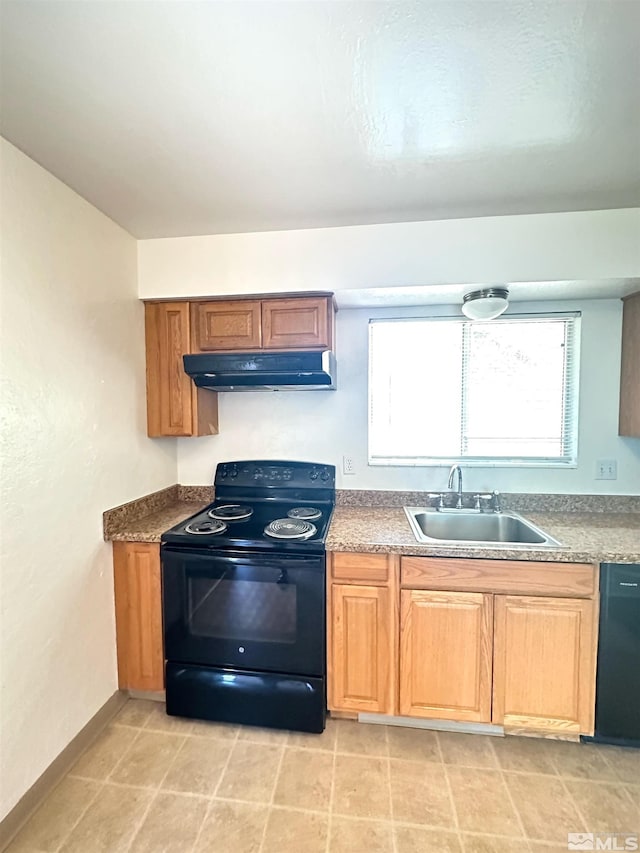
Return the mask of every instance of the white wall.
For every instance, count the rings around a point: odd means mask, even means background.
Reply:
[[[479,218],[181,238],[145,240],[139,243],[139,291],[141,298],[314,290],[338,291],[365,288],[475,283],[615,279],[640,275],[640,209],[627,209]]]
[[[2,509],[1,719],[2,817],[117,688],[111,547],[102,541],[102,511],[108,508],[176,481],[176,450],[173,440],[151,441],[145,436],[144,341],[142,306],[137,300],[135,239],[12,146],[2,140],[2,332],[1,339],[2,399],[1,493]]]
[[[354,309],[339,311],[337,326],[338,388],[335,392],[263,392],[223,393],[219,395],[220,434],[214,437],[178,440],[178,480],[186,484],[210,484],[217,462],[233,459],[265,458],[304,459],[335,464],[340,470],[343,453],[354,456],[356,475],[338,475],[338,487],[361,489],[418,489],[441,490],[447,485],[445,468],[375,467],[367,466],[367,369],[368,321],[370,317],[459,313],[459,306],[447,309]],[[617,432],[621,318],[621,300],[594,300],[582,302],[517,303],[517,311],[582,310],[582,340],[580,398],[579,466],[570,470],[523,468],[468,468],[465,472],[465,490],[489,490],[558,493],[640,494],[640,440],[619,438]],[[424,394],[417,398],[415,417],[427,421],[438,416],[437,403],[428,398],[428,371],[416,376],[416,383],[424,383]],[[594,480],[596,458],[616,458],[619,464],[617,481]],[[433,358],[433,369],[437,370],[437,358]]]

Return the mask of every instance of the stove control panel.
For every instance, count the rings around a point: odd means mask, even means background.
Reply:
[[[335,466],[330,465],[287,461],[252,461],[250,462],[231,462],[218,464],[216,471],[215,480],[216,485],[232,485],[252,487],[310,487],[335,488]]]

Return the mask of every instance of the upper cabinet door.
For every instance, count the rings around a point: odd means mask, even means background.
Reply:
[[[189,351],[189,310],[187,302],[147,304],[145,308],[146,318],[146,339],[148,435],[152,437],[163,436],[188,436],[194,433],[192,423],[194,386],[183,369],[182,354]]]
[[[640,292],[625,298],[623,312],[620,400],[619,409],[619,434],[625,436],[640,437]]]
[[[191,343],[190,338],[189,307],[187,302],[145,303],[146,374],[147,396],[147,429],[149,437],[208,435],[218,433],[217,393],[197,388],[183,369],[183,354],[190,352]]]
[[[297,297],[299,298],[266,300],[262,301],[262,346],[267,349],[329,349],[332,345],[332,325],[333,307],[331,299],[326,297]]]
[[[260,349],[262,340],[261,329],[261,313],[259,300],[235,300],[231,301],[192,302],[192,326],[194,334],[194,352],[234,350],[238,351]]]

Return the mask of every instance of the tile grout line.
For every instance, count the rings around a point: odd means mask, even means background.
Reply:
[[[240,731],[238,727],[234,737],[231,741],[231,747],[226,761],[222,769],[217,783],[212,794],[209,798],[209,803],[191,849],[191,853],[195,853],[203,830],[214,805],[217,792],[230,763],[235,747],[238,743]]]
[[[264,847],[267,831],[270,816],[272,812],[278,780],[280,775],[284,759],[286,748],[286,740],[285,743],[280,747],[281,753],[274,779],[270,800],[268,805],[268,809],[262,836],[259,848],[257,853],[262,853]]]
[[[338,730],[336,726],[335,739],[332,752],[333,753],[332,762],[332,772],[330,788],[328,813],[327,822],[327,830],[326,853],[330,853],[331,838],[331,834],[333,819],[333,802],[335,787],[335,777],[337,756]]]
[[[186,742],[186,736],[182,736],[182,742],[176,751],[166,770],[155,789],[155,794],[151,797],[146,809],[143,812],[141,819],[132,835],[129,843],[125,849],[125,853],[131,849],[137,836],[141,829],[151,809],[161,790],[162,783],[167,776],[170,770]]]
[[[115,771],[124,760],[125,758],[132,749],[135,743],[138,741],[142,734],[143,729],[141,727],[138,732],[131,742],[103,780],[105,784],[107,783]]]
[[[56,853],[63,848],[64,844],[67,842],[75,828],[76,828],[90,808],[96,800],[104,787],[105,782],[98,782],[98,787],[94,795],[89,800],[86,806],[81,812],[77,820],[73,822],[68,831],[64,836],[60,843],[55,849]],[[34,817],[46,802],[49,799],[48,796],[32,817]],[[61,780],[60,784],[68,778],[68,774]],[[21,832],[30,822],[32,818],[31,818],[20,831]],[[15,840],[16,839],[12,839],[11,846]],[[97,780],[89,780],[94,782]],[[56,788],[60,786],[57,784]],[[18,838],[19,833],[16,837]]]
[[[107,783],[107,779],[111,774],[109,773],[103,780],[97,780],[90,777],[76,776],[72,776],[73,766],[67,773],[64,778],[75,778],[98,783],[98,788],[95,794],[90,800],[86,807],[82,812],[78,819],[74,822],[60,844],[55,850],[60,851],[64,845],[69,839],[76,828],[87,813],[89,809],[94,803],[99,795],[103,792]],[[111,773],[132,747],[139,736],[142,729],[137,727],[130,727],[136,729],[137,733],[133,738],[127,749],[113,767]],[[116,725],[114,721],[111,721],[110,726]],[[84,754],[90,750],[86,750]]]
[[[567,785],[566,784],[565,780],[562,776],[558,776],[559,779],[571,803],[574,807],[579,817],[583,823],[583,831],[589,832],[588,823],[585,819],[583,814]],[[590,784],[594,784],[592,781]]]
[[[397,845],[396,830],[394,814],[393,799],[391,777],[391,753],[387,729],[386,733],[387,753],[387,771],[388,783],[389,805],[389,811],[391,823],[391,838],[393,853],[397,853]]]
[[[530,846],[530,839],[523,822],[521,814],[513,798],[504,770],[500,768],[501,781],[503,786],[506,790],[508,799],[516,815],[518,823],[522,832],[522,837],[527,840],[527,845]]]
[[[488,744],[494,758],[497,766],[500,772],[503,786],[507,791],[507,796],[517,818],[518,823],[522,832],[522,836],[525,841],[527,848],[531,849],[531,842],[524,825],[520,811],[517,807],[509,786],[507,782],[506,772],[501,763],[499,755],[495,749],[493,742],[489,739]],[[552,766],[555,772],[556,769],[552,761]]]
[[[449,777],[447,765],[444,760],[444,756],[438,732],[436,730],[436,742],[441,764],[443,768],[445,778],[454,820],[455,828],[460,846],[460,849],[464,851],[466,846],[460,829],[456,802],[454,797],[450,778]]]

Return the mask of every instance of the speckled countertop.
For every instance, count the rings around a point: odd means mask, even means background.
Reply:
[[[567,562],[640,562],[640,513],[569,512],[527,512],[525,517],[562,544],[563,548],[523,546],[506,547],[423,544],[416,541],[402,507],[366,507],[336,506],[325,545],[329,551],[389,552],[407,555],[476,557]]]
[[[163,533],[183,520],[198,512],[213,500],[213,491],[211,487],[187,487],[175,485],[106,511],[103,515],[103,536],[106,541],[159,542]]]
[[[603,511],[602,501],[591,496],[576,496],[576,512],[567,511],[567,496],[551,496],[504,496],[506,507],[520,513],[562,544],[563,548],[524,546],[505,547],[425,544],[416,541],[401,505],[424,505],[417,493],[369,493],[339,493],[326,543],[327,551],[390,552],[408,555],[477,557],[568,562],[640,562],[640,516],[635,498],[607,499],[611,509],[624,508],[630,511]],[[176,485],[104,512],[104,539],[110,540],[146,542],[159,542],[162,533],[199,511],[213,499],[212,488]],[[357,500],[384,501],[386,505],[352,505]],[[520,506],[525,497],[529,505]]]

